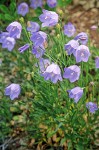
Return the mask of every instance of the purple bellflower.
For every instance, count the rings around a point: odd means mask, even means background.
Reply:
[[[50,64],[50,63],[49,59],[40,58],[39,63],[40,72],[43,73],[44,73],[44,72],[46,69]]]
[[[31,22],[28,22],[29,27],[28,25],[27,30],[27,31],[31,32],[31,33],[39,31],[40,27],[38,23],[30,21]]]
[[[34,44],[34,46],[40,46],[44,45],[44,44],[47,39],[47,34],[41,31],[39,31],[34,33],[33,33],[30,39],[31,39],[31,40]]]
[[[18,6],[17,13],[23,16],[24,16],[29,12],[29,8],[27,3],[24,2],[19,5]]]
[[[5,39],[9,36],[9,33],[7,32],[1,32],[0,35],[0,43],[3,43]]]
[[[47,0],[47,5],[51,8],[52,8],[56,7],[57,3],[57,0]]]
[[[98,55],[95,59],[95,62],[96,68],[99,68],[99,57]]]
[[[35,9],[39,7],[42,7],[42,0],[30,0],[30,4],[31,2],[30,7],[33,7],[31,8]]]
[[[98,108],[97,104],[96,104],[92,102],[88,102],[86,105],[86,106],[89,110],[91,113],[95,113],[96,110],[98,110]]]
[[[15,84],[13,83],[11,84],[7,87],[5,89],[5,95],[10,96],[10,99],[13,100],[16,98],[18,98],[18,97],[20,93],[21,89],[19,84]]]
[[[38,47],[40,46],[33,46],[32,50],[32,54],[34,54],[36,58],[41,58],[43,55],[45,51],[44,47],[42,46]]]
[[[68,24],[64,25],[64,34],[68,36],[69,37],[74,36],[74,35],[76,31],[76,29],[74,25],[70,22]]]
[[[65,43],[65,49],[68,55],[70,55],[74,53],[75,51],[79,46],[79,45],[78,41],[74,40],[70,40],[66,45]]]
[[[84,45],[80,45],[75,52],[74,55],[76,59],[76,61],[77,63],[83,61],[83,62],[87,62],[89,58],[90,54],[91,55],[88,47]]]
[[[79,44],[86,45],[88,41],[88,35],[84,32],[82,32],[78,34],[74,39],[79,41],[81,43]]]
[[[2,44],[2,48],[6,48],[10,51],[12,51],[13,47],[14,49],[15,43],[16,43],[14,38],[10,37],[7,37]]]
[[[42,74],[45,80],[50,80],[54,83],[57,83],[58,80],[62,81],[61,72],[61,71],[58,65],[54,63],[52,63],[52,64],[48,66],[43,74]]]
[[[10,23],[6,29],[9,33],[9,36],[15,38],[19,39],[21,35],[22,28],[21,24],[15,21],[16,22],[12,22],[11,25]]]
[[[39,17],[39,19],[42,23],[42,27],[50,27],[56,25],[58,22],[58,14],[52,11],[44,10],[43,8],[43,15],[42,13]]]
[[[79,79],[80,73],[80,68],[76,65],[72,65],[72,66],[65,68],[64,69],[64,73],[63,77],[67,79],[69,79],[69,80],[71,83],[77,81]]]
[[[67,91],[69,93],[69,97],[74,99],[74,102],[77,103],[82,96],[83,94],[83,89],[79,87],[76,87],[72,89]]]
[[[27,50],[30,46],[30,44],[26,43],[28,44],[26,44],[18,49],[20,52],[21,53],[22,53]]]

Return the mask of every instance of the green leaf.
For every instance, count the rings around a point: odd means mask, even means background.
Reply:
[[[8,8],[4,5],[0,5],[0,10],[4,13],[9,13],[9,12]]]
[[[10,7],[9,7],[11,11],[12,12],[16,11],[16,3],[15,2],[11,2]]]
[[[60,145],[63,145],[66,140],[66,138],[62,138],[64,139],[61,139]]]
[[[4,19],[11,21],[9,20],[13,20],[13,17],[11,15],[7,14],[6,13],[4,17],[6,18]]]

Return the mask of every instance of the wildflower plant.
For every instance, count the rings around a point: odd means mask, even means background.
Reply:
[[[0,35],[0,40],[3,48],[5,48],[9,51],[13,50],[12,55],[17,58],[16,64],[18,68],[17,75],[14,77],[20,79],[17,79],[18,83],[14,82],[14,78],[9,86],[5,87],[5,96],[9,96],[11,100],[13,100],[21,102],[25,101],[26,105],[28,105],[28,112],[26,120],[26,129],[28,133],[31,137],[36,139],[37,142],[46,142],[48,145],[48,140],[55,135],[58,137],[57,144],[63,146],[66,142],[69,149],[84,149],[85,146],[88,147],[88,145],[92,140],[91,136],[94,130],[93,128],[94,122],[97,117],[99,112],[98,107],[98,100],[95,96],[95,83],[97,86],[98,78],[93,78],[90,72],[91,67],[93,62],[91,54],[92,52],[89,47],[87,34],[82,32],[77,35],[76,32],[76,28],[70,21],[67,25],[63,26],[59,15],[55,12],[44,9],[39,17],[39,22],[35,22],[29,21],[29,26],[22,17],[18,22],[14,21],[15,22],[10,23],[6,29],[6,32],[2,32]],[[38,6],[42,8],[42,1],[37,3],[31,0],[31,5],[35,10]],[[94,61],[94,68],[98,73],[98,55]],[[31,94],[27,96],[26,95],[27,90]],[[24,98],[26,100],[21,100],[23,94]],[[50,5],[50,0],[46,2]],[[55,34],[53,36],[53,30],[55,30]],[[17,48],[14,48],[16,42]],[[94,83],[92,87],[92,82]],[[96,62],[96,69],[95,67]]]

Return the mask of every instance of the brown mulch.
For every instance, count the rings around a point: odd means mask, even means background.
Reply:
[[[99,8],[94,8],[86,10],[83,10],[85,9],[81,6],[79,5],[75,7],[71,6],[70,5],[67,9],[69,13],[69,21],[70,21],[76,26],[78,34],[80,32],[85,32],[89,33],[90,39],[92,43],[92,45],[93,45],[98,48],[99,48]],[[92,30],[91,27],[92,26],[94,25],[98,26],[98,33],[97,30]]]

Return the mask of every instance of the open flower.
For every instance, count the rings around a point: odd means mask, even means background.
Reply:
[[[76,87],[72,89],[67,91],[69,93],[69,97],[74,99],[74,102],[77,103],[82,96],[83,94],[83,89],[79,87]]]
[[[64,25],[64,34],[68,36],[69,37],[74,36],[74,35],[76,31],[76,30],[75,26],[71,23],[69,22],[68,24]]]
[[[40,46],[33,46],[32,50],[32,54],[34,54],[36,58],[41,58],[43,55],[45,51],[44,47],[42,46],[38,47]]]
[[[10,96],[10,99],[13,100],[16,98],[18,98],[18,97],[20,93],[21,89],[19,84],[15,84],[13,83],[11,84],[7,87],[5,89],[5,95]]]
[[[26,44],[18,49],[20,52],[21,53],[22,53],[27,50],[30,46],[30,44],[26,43],[28,44]]]
[[[44,45],[44,41],[45,42],[47,38],[47,34],[45,32],[39,31],[34,33],[33,33],[30,39],[31,39],[31,40],[34,44],[34,46],[39,46]]]
[[[57,83],[58,80],[62,81],[61,72],[61,71],[58,65],[54,63],[52,63],[52,64],[48,66],[43,74],[42,74],[45,80],[50,80],[54,83]]]
[[[27,3],[24,2],[18,5],[17,13],[23,16],[24,16],[29,12],[29,8]]]
[[[80,45],[75,52],[74,55],[76,59],[76,62],[82,62],[80,61],[87,62],[88,60],[90,55],[91,55],[88,47],[84,45]]]
[[[38,23],[30,21],[28,23],[27,31],[31,32],[31,33],[39,31],[40,27]]]
[[[9,33],[9,36],[15,38],[19,39],[21,35],[22,28],[21,24],[16,21],[14,22],[11,23],[11,25],[10,23],[6,29]]]
[[[0,43],[3,43],[5,39],[9,36],[9,33],[7,32],[1,32],[0,35]]]
[[[46,69],[50,64],[50,60],[48,59],[40,58],[39,62],[39,66],[41,74],[44,73],[44,72]]]
[[[58,14],[52,11],[44,10],[43,8],[43,15],[42,13],[39,17],[39,19],[42,23],[42,27],[50,27],[56,25],[58,22]]]
[[[57,3],[57,0],[47,0],[47,5],[51,8],[52,8],[56,7]]]
[[[80,68],[76,65],[72,65],[72,66],[65,68],[64,69],[64,73],[63,77],[67,79],[69,79],[70,82],[74,82],[78,80],[80,75]]]
[[[99,57],[98,55],[95,59],[95,62],[96,68],[99,68]]]
[[[35,9],[39,7],[42,7],[42,0],[30,0],[30,8],[31,6],[34,10]]]
[[[13,47],[14,49],[15,43],[16,43],[14,38],[10,37],[7,37],[2,44],[2,48],[6,48],[10,51],[12,51]]]
[[[98,108],[97,104],[96,104],[92,102],[88,102],[86,105],[86,106],[89,110],[91,113],[95,113],[96,110],[98,110]]]
[[[79,44],[86,45],[88,41],[88,35],[84,32],[82,32],[78,34],[74,39],[79,41],[81,43]]]
[[[79,46],[79,45],[78,41],[74,40],[70,40],[66,45],[65,43],[65,49],[68,55],[70,55],[74,53]]]

